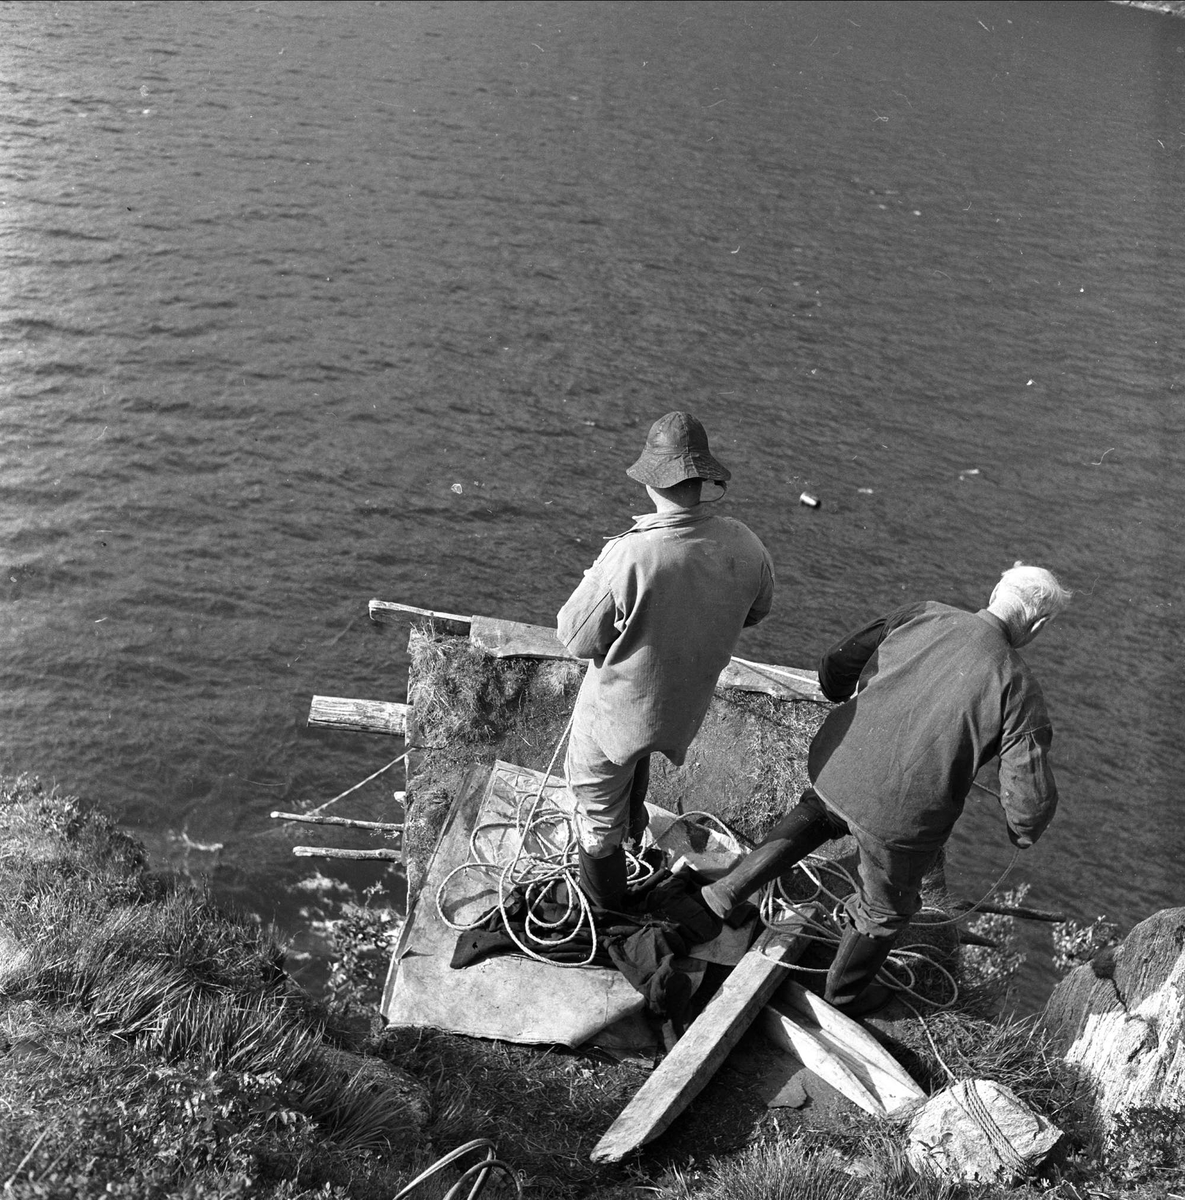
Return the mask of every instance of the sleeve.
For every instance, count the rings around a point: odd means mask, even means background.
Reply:
[[[749,627],[757,624],[767,616],[771,609],[775,584],[775,579],[772,561],[767,551],[762,549],[763,554],[759,592],[750,609],[744,621],[744,627]]]
[[[557,614],[557,636],[574,657],[585,659],[601,659],[620,632],[616,624],[618,609],[612,588],[601,569],[602,560],[598,559],[585,573],[580,583]]]
[[[1049,755],[1052,739],[1052,729],[1047,719],[1043,723],[1027,725],[1011,737],[1006,733],[1000,752],[1000,802],[1005,814],[1010,839],[1018,848],[1026,848],[1035,843],[1052,821],[1058,802],[1058,794]]]
[[[826,697],[833,702],[847,701],[854,694],[862,672],[880,644],[891,631],[921,612],[923,605],[915,604],[894,611],[886,616],[880,617],[832,645],[821,658],[818,670],[820,688]]]

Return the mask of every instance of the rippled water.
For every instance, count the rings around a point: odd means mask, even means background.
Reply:
[[[833,636],[901,599],[925,596],[978,607],[999,570],[1018,557],[1052,566],[1078,594],[1070,612],[1029,651],[1054,713],[1064,812],[1010,879],[1031,882],[1030,903],[1132,922],[1182,896],[1182,579],[1185,202],[1185,23],[1107,4],[141,4],[0,6],[0,486],[3,769],[33,771],[105,802],[153,851],[309,942],[299,882],[311,873],[267,812],[328,798],[395,756],[399,744],[304,729],[311,694],[403,698],[404,640],[367,622],[369,597],[547,622],[607,534],[623,528],[641,500],[623,473],[655,415],[679,406],[699,413],[735,479],[727,505],[766,540],[779,569],[777,610],[745,643],[746,656],[810,667]],[[992,884],[1010,858],[998,817],[978,805],[960,827],[952,853],[952,881],[972,898]],[[379,779],[351,801],[359,816],[386,810],[391,785]],[[364,868],[328,872],[357,887],[379,874]],[[814,512],[795,503],[804,488],[823,498]]]

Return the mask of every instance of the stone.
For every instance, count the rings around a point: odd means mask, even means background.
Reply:
[[[936,1175],[957,1182],[1014,1185],[1037,1168],[1061,1138],[1062,1132],[1045,1118],[1031,1109],[1007,1087],[989,1080],[966,1080],[955,1084],[927,1100],[910,1119],[906,1157],[918,1173]]]
[[[1118,947],[1075,969],[1054,988],[1041,1020],[1065,1058],[1094,1089],[1096,1118],[1103,1131],[1109,1131],[1117,1114],[1130,1107],[1156,1106],[1173,1107],[1185,1103],[1185,907],[1159,911],[1135,927]]]

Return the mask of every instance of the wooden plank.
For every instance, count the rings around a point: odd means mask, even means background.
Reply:
[[[759,692],[771,695],[778,699],[822,701],[826,699],[819,687],[817,672],[754,662],[741,658],[733,657],[722,673],[717,686],[752,692]]]
[[[555,659],[571,659],[575,658],[560,641],[554,629],[518,622],[478,616],[473,616],[469,637],[471,643],[496,657],[516,656]]]
[[[343,848],[303,846],[294,846],[292,850],[293,855],[298,857],[361,860],[399,861],[401,857],[400,851],[392,849],[359,850]]]
[[[784,962],[794,962],[808,943],[802,931],[765,931],[737,965],[714,996],[599,1141],[589,1157],[596,1162],[616,1162],[664,1132],[706,1084],[785,977]]]
[[[864,1082],[859,1079],[847,1062],[819,1037],[819,1027],[808,1028],[801,1024],[798,1015],[786,1013],[768,1004],[761,1012],[761,1028],[773,1044],[791,1053],[805,1066],[821,1079],[861,1108],[876,1116],[886,1116],[888,1110]]]
[[[779,1016],[789,1019],[806,1030],[832,1055],[837,1058],[857,1077],[864,1088],[875,1096],[887,1113],[924,1097],[924,1092],[897,1061],[864,1027],[794,980],[786,980],[769,1007]],[[829,1079],[834,1086],[844,1089]]]
[[[321,727],[371,733],[377,733],[402,737],[405,733],[408,705],[399,703],[317,696],[313,696],[307,724],[311,727]]]
[[[469,632],[471,621],[470,616],[442,612],[404,604],[376,599],[371,599],[368,606],[370,619],[376,623],[391,624],[412,618],[431,620],[442,627],[447,632],[464,635]]]

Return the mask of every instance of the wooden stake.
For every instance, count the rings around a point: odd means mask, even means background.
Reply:
[[[389,823],[320,815],[300,814],[277,811],[272,811],[269,815],[274,819],[324,825],[332,825],[373,830],[383,832],[395,832],[404,830],[402,824]]]
[[[954,912],[964,913],[972,910],[976,912],[1013,917],[1020,919],[1056,923],[1065,923],[1069,920],[1065,914],[1021,907],[983,903],[974,904],[967,901],[952,901],[951,908]]]
[[[400,851],[392,849],[359,850],[327,847],[295,846],[292,850],[293,855],[299,857],[360,860],[374,860],[397,861],[402,857]]]

